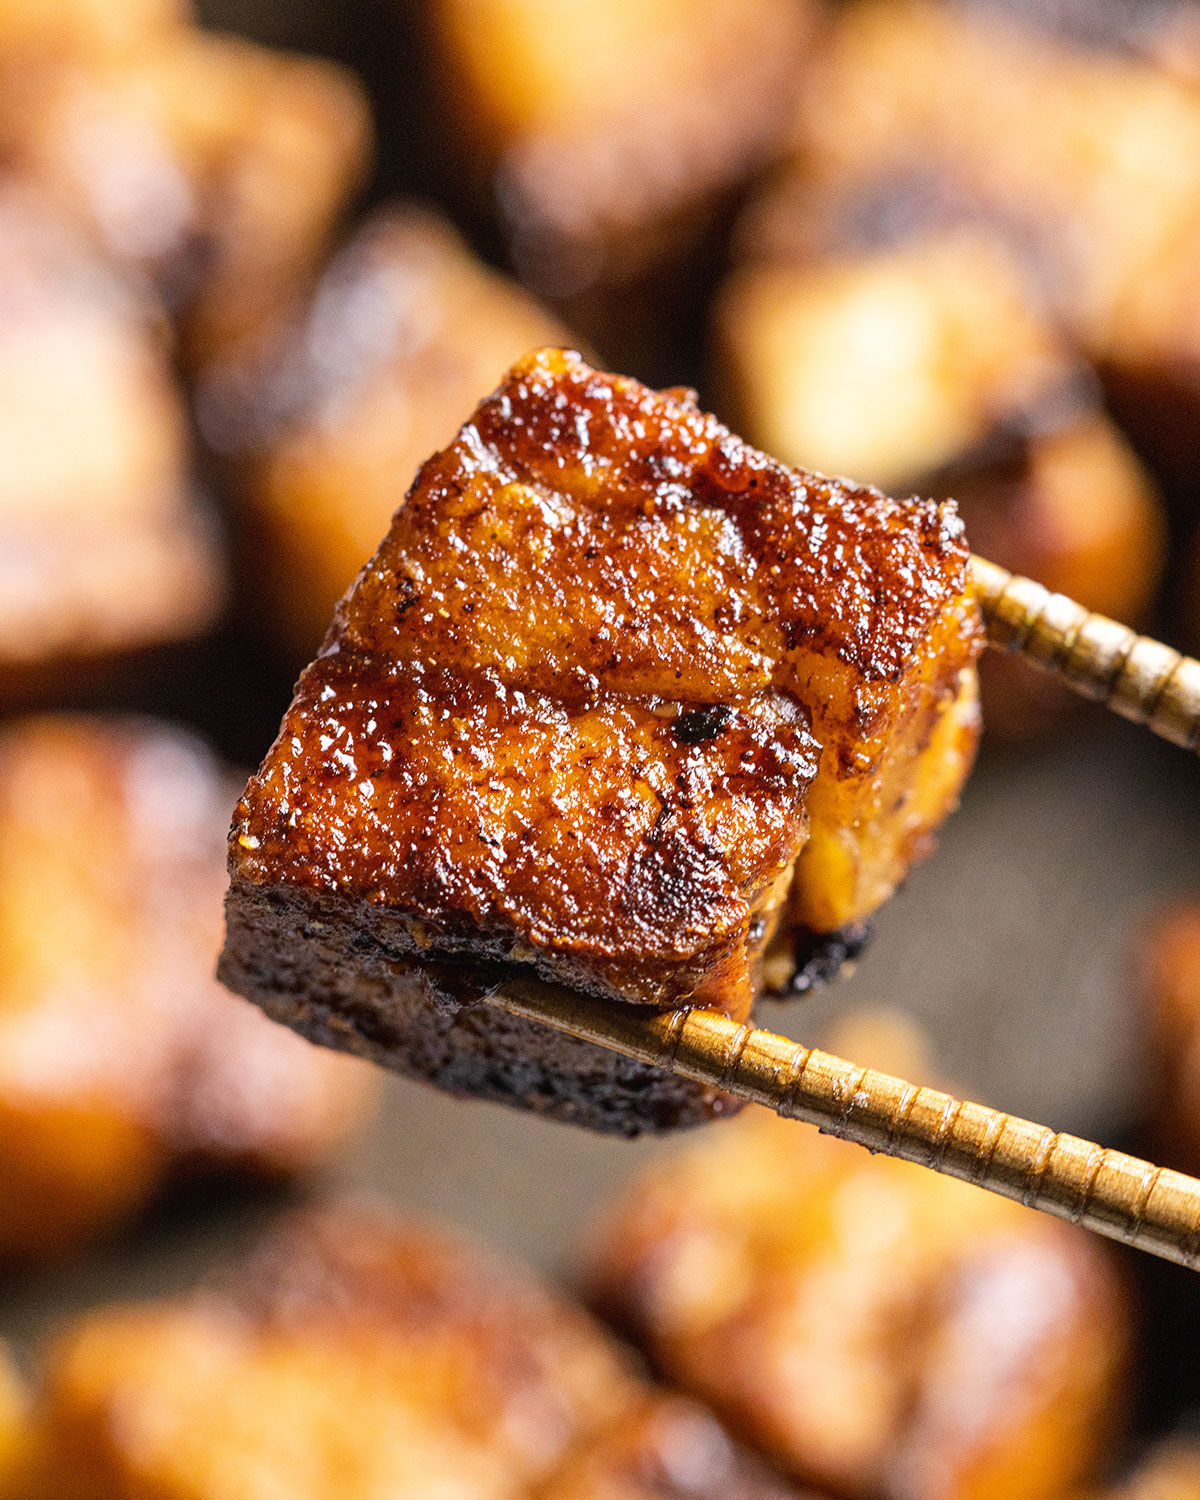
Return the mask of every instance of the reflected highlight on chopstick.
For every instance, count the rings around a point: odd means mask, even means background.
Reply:
[[[1200,1269],[1200,1180],[996,1110],[871,1070],[705,1009],[653,1013],[514,981],[488,996],[491,1005],[697,1082],[708,1084],[857,1144],[964,1180],[1192,1269]]]

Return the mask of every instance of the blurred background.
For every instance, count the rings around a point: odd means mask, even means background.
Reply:
[[[1127,1495],[1200,1497],[1200,1450],[1186,1436],[1200,1408],[1200,1286],[1192,1275],[972,1209],[823,1150],[799,1126],[780,1139],[745,1121],[678,1141],[612,1141],[370,1074],[280,1031],[215,986],[226,829],[240,781],[268,748],[294,680],[417,471],[522,352],[556,342],[656,385],[687,385],[743,436],[784,460],[906,493],[957,498],[975,551],[1186,649],[1200,648],[1200,7],[1186,0],[608,0],[207,0],[0,0],[0,1332],[17,1373],[0,1412],[0,1498],[10,1450],[15,1496],[554,1495],[548,1472],[503,1461],[441,1481],[387,1471],[340,1488],[269,1456],[274,1386],[234,1456],[209,1459],[148,1359],[57,1366],[46,1350],[103,1333],[109,1303],[153,1298],[172,1310],[298,1205],[366,1190],[403,1219],[432,1214],[602,1309],[664,1381],[706,1404],[768,1467],[752,1476],[670,1469],[671,1425],[555,1480],[563,1497],[798,1494],[1036,1500],[1125,1483]],[[1184,1169],[1200,1170],[1200,766],[1006,659],[987,660],[982,760],[936,852],[885,910],[855,973],[816,995],[762,1009],[761,1023]],[[170,1471],[112,1415],[147,1394],[190,1458]],[[688,1321],[659,1280],[741,1289]],[[409,1232],[390,1221],[344,1235],[377,1244]],[[423,1345],[396,1409],[432,1368]],[[163,1355],[203,1386],[204,1359]],[[725,1180],[758,1184],[731,1207]]]

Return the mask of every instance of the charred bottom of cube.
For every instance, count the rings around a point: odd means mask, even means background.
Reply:
[[[690,1127],[739,1110],[739,1100],[510,1014],[487,1003],[486,996],[518,971],[527,984],[529,975],[514,966],[442,959],[426,962],[391,950],[375,914],[292,889],[235,885],[227,898],[226,945],[217,971],[222,982],[279,1021],[319,1044],[358,1055],[399,1074],[427,1082],[453,1095],[486,1099],[601,1132],[629,1137]]]

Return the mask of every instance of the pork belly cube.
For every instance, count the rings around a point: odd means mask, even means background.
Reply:
[[[68,58],[34,69],[17,62],[0,80],[0,143],[11,166],[38,182],[119,262],[152,276],[178,314],[185,355],[195,363],[262,332],[304,287],[323,255],[340,213],[363,179],[371,128],[363,92],[350,73],[332,63],[275,52],[235,38],[181,29],[126,55],[86,60]]]
[[[1102,613],[1137,624],[1153,600],[1164,562],[1164,523],[1160,502],[1135,457],[1102,411],[1094,382],[1033,302],[1002,243],[976,229],[922,234],[870,252],[813,253],[793,264],[748,264],[731,277],[717,316],[725,386],[751,439],[788,461],[898,489],[955,498],[976,551]],[[1001,657],[982,664],[984,723],[1007,738],[1023,737],[1061,724],[1075,705],[1073,694],[1015,658]]]
[[[798,1480],[855,1500],[884,1495],[891,1500],[1057,1500],[1091,1472],[1117,1415],[1120,1369],[1127,1350],[1128,1301],[1103,1247],[1085,1233],[915,1165],[875,1155],[754,1107],[699,1146],[660,1160],[618,1203],[589,1243],[586,1279],[596,1306],[636,1340],[664,1379],[708,1403],[733,1431]]]
[[[189,638],[209,627],[221,602],[223,568],[210,519],[190,494],[184,417],[154,312],[113,275],[38,198],[19,189],[0,188],[0,599],[0,702],[23,693],[82,662],[95,663],[149,645]]]
[[[674,298],[702,254],[703,232],[724,200],[779,151],[789,123],[815,9],[809,0],[617,0],[599,7],[583,0],[435,0],[430,9],[443,86],[438,100],[456,113],[465,150],[477,177],[489,177],[519,276],[537,292],[563,299],[573,323],[610,350],[631,336],[622,326],[632,315],[654,317],[654,298]],[[631,300],[629,290],[650,278],[656,294]]]
[[[234,1168],[285,1177],[320,1165],[339,1147],[362,1114],[373,1083],[361,1066],[311,1048],[221,991],[212,974],[217,945],[230,779],[186,733],[141,720],[94,720],[61,716],[11,722],[0,735],[0,1160],[0,1265],[24,1263],[71,1250],[131,1215],[159,1188],[174,1165]]]
[[[1157,911],[1147,925],[1138,955],[1139,983],[1152,1067],[1148,1124],[1157,1151],[1171,1164],[1189,1172],[1200,1169],[1200,900],[1180,900]]]
[[[277,636],[306,661],[319,644],[338,600],[374,550],[408,484],[426,457],[452,439],[465,412],[524,352],[565,337],[555,319],[522,290],[475,259],[447,221],[426,211],[398,204],[375,214],[327,269],[302,315],[264,352],[218,364],[209,374],[201,400],[207,437],[235,461],[254,571],[254,588]]]
[[[438,1229],[391,1220],[379,1212],[342,1206],[295,1217],[223,1283],[190,1298],[90,1314],[68,1332],[54,1355],[34,1419],[34,1456],[16,1500],[48,1494],[103,1500],[271,1500],[517,1500],[637,1497],[639,1492],[605,1487],[621,1479],[620,1454],[636,1448],[647,1465],[681,1431],[693,1445],[675,1459],[724,1476],[728,1489],[642,1490],[649,1495],[721,1495],[733,1500],[786,1500],[786,1488],[757,1480],[757,1469],[736,1454],[712,1417],[649,1391],[624,1352],[580,1307],[518,1270]]]
[[[599,374],[573,353],[547,349],[518,362],[448,447],[424,465],[382,546],[346,598],[234,820],[224,981],[306,1033],[455,1088],[618,1130],[677,1124],[722,1107],[719,1096],[496,1014],[479,999],[509,976],[568,986],[603,999],[653,1005],[713,1005],[745,1018],[760,987],[764,948],[800,928],[825,934],[862,919],[885,899],[956,799],[974,748],[979,615],[966,583],[967,546],[952,508],[888,498],[788,469],[746,446],[680,390],[659,395],[628,379]]]

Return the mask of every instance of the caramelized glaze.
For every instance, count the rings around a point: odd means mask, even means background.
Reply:
[[[901,500],[786,469],[742,443],[683,392],[654,393],[628,379],[598,374],[575,355],[548,349],[519,363],[445,451],[425,465],[382,546],[340,608],[321,654],[304,675],[276,743],[238,810],[231,852],[234,891],[275,886],[368,905],[393,920],[393,952],[457,951],[532,964],[545,978],[629,1000],[722,1004],[744,1015],[758,983],[753,966],[776,924],[806,833],[806,793],[816,774],[813,840],[818,854],[857,838],[870,879],[854,870],[848,896],[828,896],[829,928],[858,916],[862,888],[877,903],[954,796],[969,761],[978,616],[966,593],[967,545],[952,507]],[[947,783],[925,788],[921,760],[940,733],[935,756]]]

